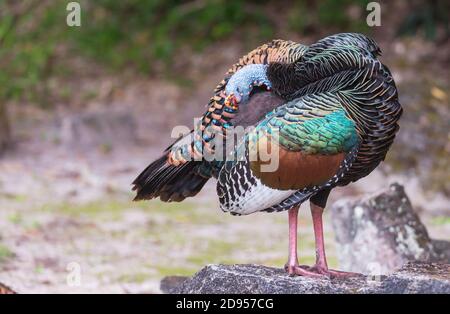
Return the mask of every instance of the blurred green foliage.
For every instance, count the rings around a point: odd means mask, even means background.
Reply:
[[[357,32],[367,32],[369,28],[366,23],[365,14],[366,7],[370,0],[342,0],[338,1],[334,0],[310,1],[307,0],[294,1],[289,9],[288,21],[291,29],[300,32],[319,32],[329,27],[334,27],[338,29],[342,32],[348,31]]]
[[[260,24],[258,35],[270,36],[269,24],[261,10],[249,10],[245,1],[231,0],[199,1],[159,0],[141,0],[119,1],[108,0],[80,1],[82,12],[82,27],[68,27],[65,22],[67,1],[45,1],[31,0],[19,2],[1,0],[0,5],[0,63],[2,70],[0,74],[0,100],[19,99],[45,103],[48,86],[46,82],[50,76],[71,72],[65,59],[58,63],[61,57],[68,59],[75,55],[91,57],[116,70],[131,66],[141,71],[149,72],[156,61],[160,60],[169,65],[176,49],[185,43],[197,49],[226,36],[235,30],[236,25]]]
[[[443,38],[447,41],[450,36],[449,14],[450,10],[450,2],[447,0],[433,0],[431,1],[411,1],[413,8],[412,12],[405,19],[400,26],[398,30],[398,35],[413,35],[422,30],[425,37],[430,40],[438,40],[438,29],[442,27],[444,34]]]
[[[23,98],[30,100],[36,100],[35,95],[41,94],[46,84],[40,84],[51,73],[51,59],[54,54],[58,41],[62,34],[56,25],[61,29],[60,18],[64,13],[62,3],[49,7],[43,2],[44,7],[40,7],[40,3],[36,1],[24,1],[22,6],[12,1],[2,1],[0,5],[0,64],[1,68],[0,75],[0,101],[5,100]]]
[[[129,68],[148,73],[155,69],[155,64],[162,64],[163,70],[170,68],[174,57],[189,58],[182,53],[191,49],[197,51],[214,42],[228,37],[232,35],[245,42],[249,40],[260,42],[272,37],[277,24],[276,15],[267,14],[268,9],[279,6],[289,10],[289,26],[292,30],[301,32],[311,27],[318,28],[322,24],[359,29],[363,21],[354,22],[346,13],[348,5],[365,6],[366,0],[323,1],[318,4],[305,0],[290,1],[222,0],[196,0],[192,1],[174,0],[130,0],[126,1],[106,0],[80,0],[82,27],[68,27],[65,21],[67,13],[66,6],[70,1],[30,0],[20,1],[0,0],[0,63],[2,70],[0,74],[0,100],[21,99],[46,104],[49,91],[48,79],[56,75],[69,75],[71,70],[69,59],[74,56],[83,56],[102,63],[109,69],[117,71]]]
[[[117,69],[131,65],[142,71],[147,72],[152,71],[152,60],[161,60],[169,64],[176,50],[185,43],[196,49],[200,49],[214,41],[226,37],[236,30],[236,25],[243,25],[260,24],[262,27],[258,33],[260,35],[269,30],[267,20],[261,10],[249,10],[247,6],[248,2],[237,0],[192,1],[168,0],[140,0],[122,1],[101,0],[93,2],[83,1],[84,6],[83,27],[78,29],[72,28],[70,32],[72,44],[81,52],[103,61]]]
[[[2,102],[10,100],[24,100],[44,104],[52,103],[48,97],[58,93],[67,97],[67,89],[51,90],[51,78],[73,75],[76,70],[72,63],[79,58],[91,59],[110,71],[117,72],[129,69],[143,73],[171,70],[175,58],[188,58],[192,51],[198,51],[212,43],[232,37],[250,45],[272,38],[278,30],[312,34],[326,31],[332,28],[341,31],[369,31],[365,21],[365,10],[368,0],[324,0],[320,1],[302,0],[131,0],[124,1],[110,0],[80,0],[82,27],[67,27],[66,22],[68,0],[0,0],[0,117]]]

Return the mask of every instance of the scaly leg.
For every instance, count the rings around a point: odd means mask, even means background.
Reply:
[[[297,227],[298,217],[299,205],[292,208],[288,211],[289,227],[289,250],[288,261],[285,266],[285,270],[287,271],[290,276],[298,275],[303,276],[321,278],[326,277],[326,276],[299,266],[298,262],[297,249]]]
[[[316,264],[311,267],[300,266],[306,270],[316,273],[331,277],[345,277],[362,276],[361,274],[353,273],[334,270],[328,268],[325,250],[323,232],[323,220],[322,218],[324,209],[321,207],[311,203],[311,211],[312,215],[315,238],[316,252]]]

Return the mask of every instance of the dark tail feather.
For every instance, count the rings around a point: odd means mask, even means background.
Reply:
[[[191,161],[179,166],[174,166],[167,163],[167,157],[164,155],[148,166],[133,182],[133,189],[138,193],[133,201],[147,200],[159,197],[163,201],[167,202],[174,201],[178,202],[183,200],[187,197],[196,195],[202,188],[209,178],[205,178],[197,173],[198,162]]]

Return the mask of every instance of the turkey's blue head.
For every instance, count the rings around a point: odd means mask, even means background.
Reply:
[[[227,96],[234,95],[237,103],[243,103],[247,102],[252,92],[255,87],[264,87],[269,90],[271,89],[271,84],[267,76],[267,72],[268,64],[251,64],[245,66],[240,69],[230,77],[225,88],[225,92]]]

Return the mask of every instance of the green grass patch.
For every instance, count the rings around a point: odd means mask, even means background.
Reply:
[[[434,217],[431,221],[432,224],[437,226],[450,224],[450,217],[446,216],[437,216],[439,217]]]
[[[150,279],[151,277],[149,273],[141,272],[136,272],[138,273],[124,274],[123,274],[117,278],[117,281],[123,283],[142,283]]]
[[[72,215],[83,214],[93,215],[101,213],[120,213],[124,210],[128,208],[124,203],[113,201],[105,201],[101,202],[97,201],[83,204],[63,203],[54,205],[49,205],[49,209],[68,214]]]
[[[20,225],[23,221],[23,218],[20,212],[14,212],[7,217],[8,221],[16,225]]]
[[[206,248],[202,249],[200,248],[194,252],[194,255],[188,257],[187,261],[195,265],[202,266],[206,264],[216,263],[231,264],[238,262],[237,260],[232,257],[235,250],[239,250],[240,246],[238,243],[229,242],[220,240],[212,240],[207,243]]]
[[[182,222],[190,222],[200,215],[195,209],[199,206],[192,203],[186,202],[182,204],[178,203],[146,202],[139,202],[139,203],[126,200],[106,200],[104,201],[98,201],[83,203],[63,203],[47,204],[40,208],[44,211],[49,211],[63,213],[70,215],[79,215],[83,214],[87,215],[110,214],[115,214],[119,215],[128,210],[144,210],[153,213],[163,213],[174,218],[174,220]]]
[[[13,257],[14,254],[13,253],[9,248],[4,245],[0,244],[0,262],[4,262],[8,259],[12,257]]]
[[[195,267],[186,266],[182,266],[168,265],[169,266],[163,265],[155,265],[157,266],[152,266],[158,273],[161,277],[168,276],[176,275],[183,276],[191,276],[196,273],[199,269]]]
[[[18,203],[24,203],[28,200],[28,196],[26,195],[25,195],[18,194],[13,196],[13,200]]]

